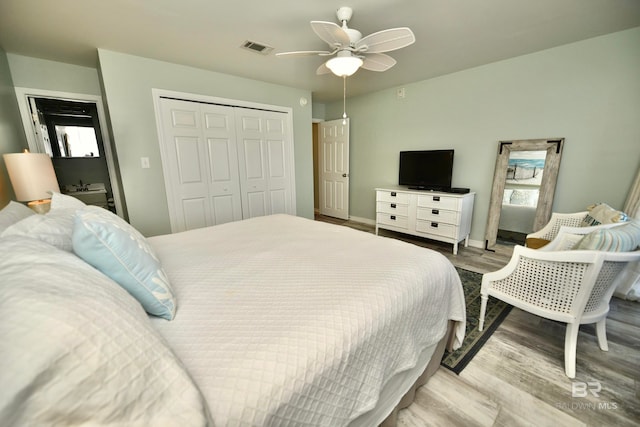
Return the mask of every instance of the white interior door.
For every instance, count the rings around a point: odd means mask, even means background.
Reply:
[[[341,119],[319,123],[318,151],[319,179],[319,208],[320,214],[343,219],[349,219],[349,119]]]

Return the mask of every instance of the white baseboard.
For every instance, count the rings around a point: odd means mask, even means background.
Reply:
[[[362,223],[375,226],[375,220],[370,219],[366,218],[357,217],[353,216],[351,216],[350,215],[349,220],[356,222]]]
[[[469,242],[469,246],[472,247],[477,248],[484,249],[485,247],[484,241],[479,241],[470,239]]]

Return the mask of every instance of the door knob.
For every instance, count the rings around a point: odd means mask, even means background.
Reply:
[[[343,172],[342,177],[347,177],[348,176],[345,172],[344,174]]]

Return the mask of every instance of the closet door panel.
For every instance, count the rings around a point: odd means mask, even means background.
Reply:
[[[265,138],[266,144],[266,161],[268,172],[268,189],[271,196],[271,201],[277,205],[272,206],[272,213],[290,213],[292,210],[292,193],[291,188],[294,178],[290,175],[293,168],[290,162],[290,153],[292,149],[292,143],[286,127],[286,115],[282,113],[268,112],[264,112],[266,126]]]
[[[292,213],[292,178],[290,174],[292,167],[289,163],[289,155],[292,148],[291,139],[288,134],[286,124],[287,115],[283,113],[243,109],[236,109],[237,130],[239,142],[240,176],[241,186],[243,190],[243,204],[256,204],[256,193],[263,192],[264,214],[281,213]],[[256,216],[259,210],[251,207],[248,212],[244,212],[244,218]],[[252,201],[249,200],[249,193],[252,193]]]
[[[172,219],[172,228],[176,231],[180,231],[212,224],[211,209],[208,202],[209,196],[209,179],[207,161],[207,151],[203,141],[199,105],[182,101],[163,99],[161,104],[164,136],[163,164],[164,172],[170,176],[167,191]]]
[[[192,199],[182,199],[182,214],[184,221],[185,228],[186,230],[204,227],[208,225],[207,206],[208,204],[206,198],[196,198]]]
[[[287,208],[287,193],[283,190],[274,190],[269,193],[270,197],[270,201],[271,211],[272,214],[281,213],[288,213]]]
[[[266,215],[271,213],[267,191],[267,177],[264,138],[264,125],[261,111],[238,108],[235,111],[236,122],[238,158],[239,162],[239,176],[242,193],[243,218],[249,218]]]
[[[219,224],[242,219],[242,209],[240,183],[238,177],[238,161],[236,145],[235,117],[232,107],[207,104],[201,104],[203,127],[203,134],[207,141],[208,165],[210,179],[209,190],[211,199],[212,217],[213,224]]]
[[[270,213],[265,192],[261,191],[250,191],[246,193],[246,207],[243,211],[245,218],[249,218],[268,215],[267,214],[268,211]]]
[[[222,195],[223,196],[213,196],[211,203],[213,207],[213,214],[216,224],[221,224],[238,220],[237,216],[241,217],[242,213],[236,208],[236,201],[234,197]]]

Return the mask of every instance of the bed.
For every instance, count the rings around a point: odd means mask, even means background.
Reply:
[[[539,191],[536,189],[505,189],[501,209],[498,228],[501,230],[526,234],[533,232],[533,226],[537,207]]]
[[[93,424],[160,425],[281,425],[369,426],[392,421],[397,408],[411,400],[411,392],[438,367],[445,343],[455,349],[464,339],[465,307],[460,279],[450,261],[434,251],[368,233],[288,215],[274,215],[145,239],[121,219],[99,208],[80,206],[56,194],[49,216],[54,226],[37,217],[39,228],[9,226],[0,235],[0,307],[2,311],[0,363],[4,366],[0,375],[0,418],[17,425],[71,420]],[[147,296],[128,289],[112,264],[104,265],[105,253],[95,259],[87,255],[82,228],[92,224],[95,241],[107,246],[120,262],[136,261],[123,270],[151,283]],[[145,280],[139,270],[151,259],[155,263]],[[129,236],[122,241],[112,237],[120,233]]]

